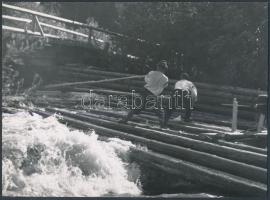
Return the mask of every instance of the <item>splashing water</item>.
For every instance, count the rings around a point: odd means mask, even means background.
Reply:
[[[133,196],[141,194],[140,185],[138,182],[140,173],[138,166],[132,163],[131,164],[125,161],[128,156],[129,149],[133,144],[129,142],[114,138],[103,141],[99,140],[97,135],[93,132],[89,134],[76,130],[71,130],[65,125],[58,122],[55,115],[44,119],[40,116],[35,114],[32,116],[26,112],[19,112],[15,114],[3,114],[2,125],[2,191],[3,195],[12,196],[95,196],[118,195]]]

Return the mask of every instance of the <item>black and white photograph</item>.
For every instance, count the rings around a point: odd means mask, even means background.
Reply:
[[[268,49],[269,1],[263,1],[227,1],[125,2],[45,2],[4,1],[2,7],[2,197],[91,197],[158,198],[245,199],[250,197],[258,199],[267,199],[269,184],[267,151],[268,141],[268,126],[269,54]]]

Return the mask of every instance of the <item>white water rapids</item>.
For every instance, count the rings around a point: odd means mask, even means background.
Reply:
[[[33,116],[26,112],[19,112],[15,114],[9,114],[3,113],[2,124],[2,192],[4,196],[102,196],[113,195],[136,196],[141,194],[139,181],[140,171],[138,166],[132,163],[128,163],[127,159],[130,147],[135,145],[129,142],[114,138],[105,141],[99,140],[98,135],[92,131],[84,132],[77,130],[72,130],[65,125],[58,122],[55,116],[44,118],[35,114]]]

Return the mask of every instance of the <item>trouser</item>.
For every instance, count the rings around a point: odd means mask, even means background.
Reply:
[[[125,119],[126,122],[130,120],[134,114],[140,114],[142,110],[143,111],[148,109],[150,110],[154,110],[154,111],[157,116],[159,120],[160,126],[163,126],[164,118],[164,116],[161,110],[160,110],[157,105],[156,109],[154,108],[147,107],[147,97],[151,97],[156,99],[156,102],[158,106],[157,96],[153,95],[151,92],[144,88],[144,89],[139,95],[141,102],[141,106],[132,108],[131,109],[128,113]],[[136,101],[132,103],[134,104],[138,103]]]
[[[167,106],[165,110],[164,123],[164,125],[167,125],[168,121],[173,113],[175,112],[181,113],[184,107],[185,111],[184,120],[187,121],[190,119],[191,115],[192,109],[191,109],[193,105],[192,99],[190,95],[191,94],[190,91],[176,89],[176,90],[173,91],[171,95],[171,106]]]

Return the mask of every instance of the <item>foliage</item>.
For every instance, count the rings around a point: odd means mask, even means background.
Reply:
[[[118,19],[121,29],[125,34],[164,44],[161,48],[162,55],[154,48],[146,48],[134,49],[135,45],[129,41],[125,43],[128,50],[136,51],[142,55],[152,53],[157,59],[161,57],[169,60],[172,67],[174,58],[174,52],[179,52],[177,67],[180,68],[182,63],[185,70],[192,74],[194,80],[207,82],[218,83],[248,87],[260,87],[266,89],[267,79],[267,4],[247,2],[243,3],[231,3],[233,2],[221,3],[214,2],[212,3],[168,2],[131,3],[123,3],[124,9]],[[170,76],[174,76],[175,68],[170,72]]]
[[[127,69],[136,74],[141,72],[142,62],[146,62],[154,68],[154,63],[161,59],[168,59],[170,69],[168,74],[170,78],[179,78],[179,74],[183,71],[190,73],[193,80],[197,81],[254,88],[266,89],[267,85],[267,67],[268,39],[267,3],[261,2],[105,2],[95,2],[91,3],[83,2],[78,3],[72,2],[43,2],[38,6],[34,3],[17,2],[13,4],[24,4],[23,7],[27,7],[48,13],[52,12],[56,15],[90,24],[90,25],[125,34],[135,38],[140,38],[150,42],[152,44],[137,42],[136,40],[113,37],[95,31],[94,36],[102,39],[109,43],[113,42],[114,51],[120,52],[124,55],[129,54],[140,57],[140,65],[132,64],[133,69]],[[81,32],[88,33],[86,29],[77,29]],[[63,34],[63,37],[72,37],[67,35]],[[162,45],[157,47],[157,43]],[[122,66],[126,66],[125,62]]]
[[[3,95],[12,95],[20,93],[25,85],[27,81],[31,83],[33,78],[31,75],[31,80],[25,80],[25,78],[22,74],[28,66],[26,64],[24,59],[24,55],[28,54],[42,48],[46,43],[46,39],[35,37],[30,37],[24,34],[18,34],[6,31],[2,31],[2,36],[2,91]],[[49,8],[45,6],[41,6],[38,2],[10,2],[7,4],[10,4],[34,10],[43,12],[48,11],[49,14],[57,14],[56,10],[52,8],[51,4]],[[3,9],[3,14],[30,19],[33,17],[29,15],[21,12],[20,12],[7,9]],[[21,22],[14,21],[8,20],[4,20],[4,25],[12,26],[13,27],[24,28],[25,23]],[[34,76],[35,72],[27,71]]]
[[[139,43],[133,40],[119,39],[117,45],[121,52],[144,57],[150,56],[156,61],[160,59],[167,59],[170,63],[170,70],[169,75],[173,78],[178,78],[181,71],[188,71],[192,76],[193,80],[213,83],[266,89],[267,81],[267,54],[268,50],[267,31],[267,3],[261,2],[149,2],[121,2],[117,3],[93,3],[84,5],[84,10],[88,11],[88,15],[94,17],[98,22],[101,27],[120,32],[135,38],[142,38],[149,41],[162,44],[160,47]],[[82,14],[80,19],[83,20]]]

